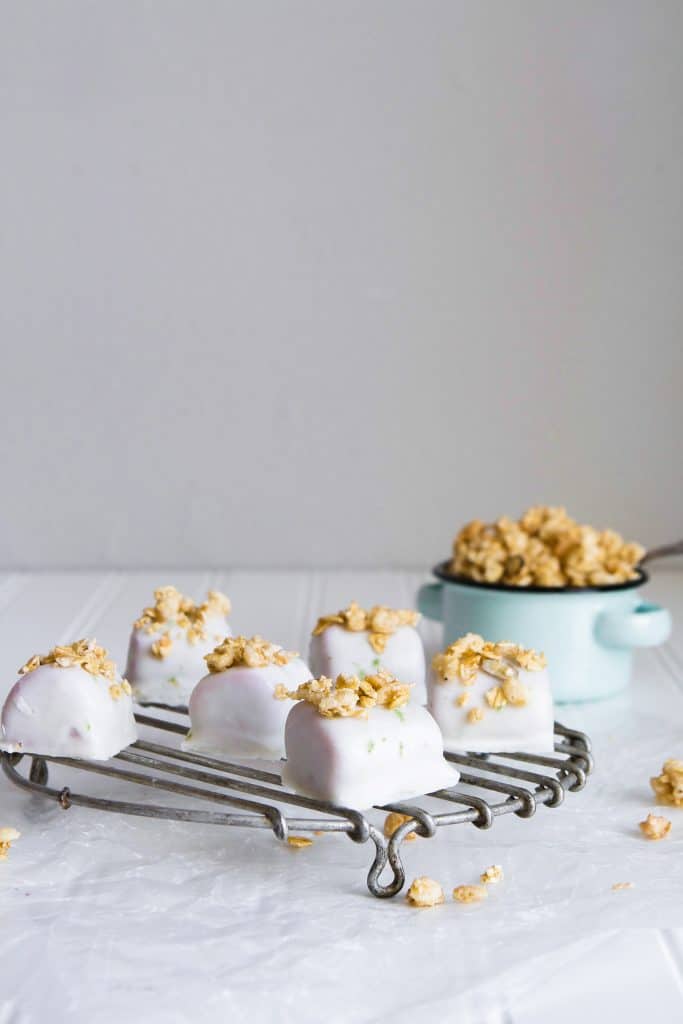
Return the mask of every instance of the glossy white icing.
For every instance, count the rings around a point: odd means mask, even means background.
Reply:
[[[0,750],[97,760],[107,760],[137,739],[131,696],[122,691],[115,701],[110,694],[111,680],[101,676],[92,675],[79,666],[63,668],[51,664],[41,666],[21,677],[10,691],[3,707],[0,729]]]
[[[281,758],[284,754],[284,727],[292,702],[274,699],[274,688],[281,683],[289,690],[310,679],[311,674],[306,664],[298,657],[283,665],[269,665],[261,667],[233,666],[221,672],[205,675],[196,686],[189,700],[191,729],[183,743],[183,749],[226,757]]]
[[[210,653],[227,636],[232,636],[227,617],[220,615],[207,616],[205,625],[206,639],[191,644],[184,629],[172,623],[163,623],[156,632],[149,633],[144,629],[133,629],[131,634],[125,675],[132,687],[135,699],[138,703],[159,703],[174,706],[186,706],[193,689],[199,680],[205,675],[207,668],[204,656]],[[164,658],[157,658],[151,652],[153,643],[167,633],[173,644]]]
[[[519,668],[519,681],[528,688],[528,703],[520,707],[509,704],[499,710],[488,707],[484,694],[497,684],[497,679],[480,670],[471,686],[464,686],[460,680],[438,681],[432,671],[429,688],[429,708],[440,727],[444,738],[444,749],[454,751],[472,751],[485,753],[522,751],[536,753],[552,753],[554,740],[554,709],[547,670],[527,671]],[[468,713],[473,708],[480,708],[484,714],[482,720],[474,723],[468,721]],[[454,701],[464,693],[468,694],[467,704],[459,707]]]
[[[320,715],[312,704],[302,701],[295,704],[288,716],[285,731],[287,761],[283,769],[283,780],[287,786],[317,799],[360,810],[417,796],[457,784],[459,773],[443,757],[441,735],[437,724],[425,708],[409,704],[395,711],[380,707],[369,708],[367,718],[339,717],[327,718]]]
[[[370,646],[368,631],[354,632],[334,624],[318,635],[310,638],[309,661],[314,677],[325,676],[333,679],[340,674],[349,675],[372,674],[383,668],[402,682],[414,684],[411,693],[411,705],[425,704],[427,698],[425,679],[425,657],[422,641],[417,630],[411,626],[403,626],[387,638],[385,649],[380,655]]]

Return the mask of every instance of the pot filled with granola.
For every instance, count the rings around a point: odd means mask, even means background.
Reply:
[[[599,530],[576,522],[561,508],[539,506],[531,508],[517,521],[504,517],[490,524],[476,520],[464,526],[454,540],[452,558],[436,566],[433,571],[439,582],[425,584],[418,593],[418,607],[425,616],[443,622],[445,645],[468,633],[481,634],[497,642],[509,640],[544,651],[547,656],[554,700],[564,702],[603,699],[623,690],[629,680],[633,647],[656,646],[666,641],[672,624],[668,610],[640,599],[639,588],[649,579],[640,564],[646,552],[640,544],[626,541],[612,529]]]

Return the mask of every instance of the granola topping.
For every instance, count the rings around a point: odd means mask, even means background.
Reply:
[[[649,813],[644,821],[639,823],[639,827],[644,836],[648,839],[653,840],[659,840],[665,838],[670,833],[672,825],[671,821],[664,817]]]
[[[42,665],[56,665],[61,668],[80,667],[93,676],[101,676],[114,682],[116,678],[116,668],[114,662],[108,658],[106,650],[98,645],[94,639],[83,639],[68,645],[58,645],[45,655],[35,655],[26,662],[19,670],[20,675],[24,675],[33,671]]]
[[[483,720],[484,716],[484,711],[480,708],[472,708],[467,714],[467,720],[469,724],[475,724]]]
[[[519,670],[538,671],[546,666],[545,655],[509,642],[490,643],[477,634],[469,633],[459,639],[433,658],[432,664],[437,682],[447,682],[456,678],[465,686],[471,686],[475,681],[478,673],[482,671],[496,680],[496,684],[486,691],[484,698],[489,707],[498,711],[507,706],[522,707],[527,704],[530,696],[529,689],[519,678]],[[471,709],[467,720],[474,723],[483,717],[472,715],[477,709]],[[465,695],[460,695],[455,702],[461,706],[466,702]]]
[[[154,592],[155,604],[145,608],[141,616],[134,624],[135,630],[143,630],[149,634],[162,633],[152,646],[152,655],[162,660],[172,648],[173,640],[167,629],[174,627],[183,629],[190,644],[195,644],[206,639],[206,620],[211,617],[227,617],[231,609],[231,603],[225,595],[217,591],[210,590],[205,601],[198,605],[172,586],[163,586]]]
[[[478,582],[499,583],[515,586],[574,587],[615,584],[637,578],[636,568],[646,551],[637,543],[624,541],[620,534],[611,529],[601,530],[577,523],[562,507],[533,506],[517,521],[503,516],[493,524],[474,519],[461,529],[453,542],[453,556],[449,568],[452,573]]]
[[[485,885],[476,884],[474,885],[461,885],[453,889],[453,899],[458,902],[465,904],[480,902],[486,899],[488,895],[487,889]]]
[[[236,637],[227,637],[209,654],[204,657],[210,673],[218,673],[230,668],[239,666],[254,667],[264,667],[270,665],[284,666],[298,656],[297,652],[287,651],[276,645],[268,642],[258,635],[248,638],[241,635]]]
[[[635,883],[628,881],[624,882],[620,882],[614,883],[611,887],[613,891],[621,891],[633,888]]]
[[[426,876],[422,876],[415,878],[406,894],[407,899],[413,906],[422,907],[432,907],[443,903],[445,898],[441,885],[436,881]]]
[[[650,779],[651,786],[656,795],[658,803],[680,807],[683,806],[683,760],[671,758],[665,761],[660,775]]]
[[[335,717],[349,717],[366,718],[370,707],[380,707],[392,710],[398,710],[408,703],[411,686],[400,682],[393,676],[384,670],[380,670],[375,674],[363,677],[338,675],[335,681],[323,676],[301,684],[296,690],[288,690],[282,683],[275,688],[274,697],[280,700],[303,700],[313,705],[321,716],[330,718]]]
[[[368,641],[378,655],[384,652],[388,637],[396,632],[402,626],[416,626],[421,614],[409,609],[393,609],[379,604],[366,611],[353,601],[349,606],[337,613],[319,618],[312,635],[317,636],[322,634],[327,628],[336,625],[353,632],[369,631]]]

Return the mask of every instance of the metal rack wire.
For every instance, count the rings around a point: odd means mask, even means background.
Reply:
[[[367,879],[369,891],[378,898],[393,897],[406,882],[400,847],[409,831],[431,838],[439,827],[470,823],[481,829],[490,829],[496,817],[511,813],[523,818],[531,817],[539,804],[557,808],[567,794],[582,790],[593,765],[589,740],[584,734],[555,723],[554,755],[507,753],[492,755],[446,754],[447,759],[457,765],[461,773],[459,785],[428,794],[430,800],[446,805],[443,810],[428,810],[418,801],[394,803],[381,807],[386,811],[397,811],[410,817],[388,839],[359,811],[307,798],[284,788],[280,774],[243,763],[230,762],[188,752],[146,739],[140,739],[106,763],[28,754],[2,754],[2,766],[7,777],[17,786],[56,799],[65,811],[73,805],[152,818],[271,830],[278,840],[285,842],[291,832],[343,832],[356,843],[374,842],[375,854]],[[136,788],[141,787],[172,795],[221,805],[220,811],[95,796],[77,792],[70,787],[50,788],[48,764],[61,765],[80,773],[106,776]],[[189,727],[185,714],[173,709],[180,720],[167,720],[144,713],[135,714],[138,724],[156,731],[184,735]],[[379,880],[388,864],[393,877],[384,884]],[[292,807],[307,811],[306,816],[291,816]],[[24,758],[29,765],[27,775],[18,770]]]

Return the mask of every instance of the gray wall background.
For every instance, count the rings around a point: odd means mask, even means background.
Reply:
[[[683,534],[681,355],[683,5],[679,2],[491,2],[382,0],[90,2],[0,2],[0,308],[3,499],[0,562],[8,567],[303,565],[428,565],[447,553],[453,533],[465,518],[517,514],[530,502],[566,503],[576,515],[655,544]]]

